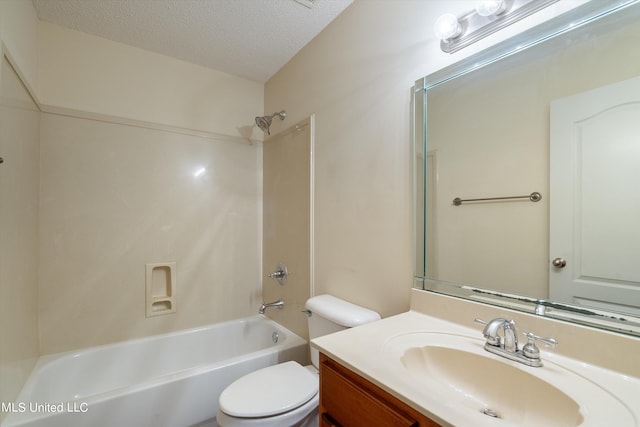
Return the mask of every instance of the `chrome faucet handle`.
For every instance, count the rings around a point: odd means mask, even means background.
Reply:
[[[272,272],[267,275],[270,278],[280,278],[285,276],[285,271],[283,270],[278,269]]]
[[[279,263],[274,271],[268,274],[267,273],[267,277],[273,279],[277,279],[280,285],[284,285],[286,282],[288,276],[288,272],[287,267],[283,263]]]
[[[527,344],[524,345],[522,349],[522,354],[526,357],[530,359],[540,359],[540,353],[538,348],[535,343],[535,341],[539,341],[549,345],[553,347],[558,344],[557,340],[553,338],[540,337],[530,332],[522,333],[527,337],[528,341]]]

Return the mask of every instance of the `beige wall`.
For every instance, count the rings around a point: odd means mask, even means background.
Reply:
[[[330,293],[375,310],[385,317],[408,309],[413,265],[411,138],[411,90],[415,80],[583,2],[565,0],[505,30],[453,55],[442,54],[433,35],[433,22],[443,12],[461,13],[473,8],[473,1],[358,0],[268,81],[265,87],[265,111],[286,109],[293,122],[315,112],[316,118],[315,151],[315,244],[314,248],[315,294]]]
[[[314,266],[315,294],[329,293],[375,310],[386,316],[405,310],[408,306],[412,274],[411,243],[411,190],[409,128],[409,85],[398,76],[398,63],[394,63],[403,53],[387,46],[376,52],[367,48],[367,39],[378,31],[386,35],[392,34],[393,18],[387,21],[384,10],[377,10],[376,4],[399,17],[403,12],[403,4],[395,9],[396,2],[355,2],[265,85],[266,110],[285,108],[293,120],[312,113],[316,113],[315,180]],[[375,25],[382,20],[385,24],[384,29]],[[385,87],[382,91],[377,86],[383,82]],[[408,126],[397,126],[404,120]]]
[[[160,124],[230,136],[262,140],[262,133],[255,127],[253,118],[263,112],[263,84],[185,62],[48,23],[39,21],[39,97],[46,110],[64,108]]]
[[[5,53],[9,53],[17,68],[24,79],[24,83],[29,87],[37,90],[38,70],[38,35],[37,31],[38,21],[35,11],[31,1],[19,0],[0,0],[0,39],[6,48]]]
[[[308,336],[306,318],[302,313],[306,301],[310,296],[312,284],[311,265],[311,159],[312,117],[294,125],[290,123],[287,129],[267,139],[264,144],[263,166],[264,176],[263,183],[263,297],[265,302],[272,302],[281,299],[286,303],[282,310],[268,309],[265,314],[304,338]],[[277,280],[264,278],[268,274],[274,271],[278,263],[284,263],[287,267],[289,275],[284,285],[280,285]]]
[[[40,112],[6,58],[0,54],[1,63],[0,78],[0,155],[4,160],[0,167],[0,402],[9,402],[15,399],[39,354],[37,305],[38,287],[38,210],[39,160],[39,124]]]
[[[0,156],[5,157],[5,163],[0,166],[0,326],[0,402],[12,401],[17,395],[28,375],[39,353],[37,307],[37,293],[38,165],[39,155],[38,151],[39,113],[27,90],[33,91],[37,84],[37,18],[31,1],[1,0],[0,5],[0,58],[2,62],[0,69]],[[5,57],[10,58],[17,70],[12,70]],[[1,413],[0,422],[6,413]]]

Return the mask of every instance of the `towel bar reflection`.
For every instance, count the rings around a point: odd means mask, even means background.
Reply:
[[[533,202],[537,202],[542,199],[542,195],[538,192],[532,192],[530,195],[518,196],[499,197],[485,198],[467,199],[455,198],[453,201],[453,205],[458,206],[465,202],[489,201],[498,200],[521,199],[528,199]]]

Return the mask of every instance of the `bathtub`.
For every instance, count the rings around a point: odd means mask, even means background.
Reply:
[[[8,414],[1,426],[58,427],[117,427],[184,427],[196,425],[216,425],[214,420],[218,407],[218,395],[233,381],[251,371],[284,361],[295,360],[303,364],[309,359],[307,341],[262,315],[246,318],[198,328],[42,357],[41,356],[15,403],[2,402],[2,411]]]

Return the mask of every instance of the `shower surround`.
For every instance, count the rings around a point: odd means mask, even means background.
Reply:
[[[40,244],[40,332],[42,353],[46,354],[118,341],[242,317],[257,310],[260,288],[261,144],[226,141],[162,130],[52,114],[43,114],[41,124],[41,171]],[[145,265],[149,263],[175,263],[176,280],[173,286],[177,311],[170,314],[145,318]]]

